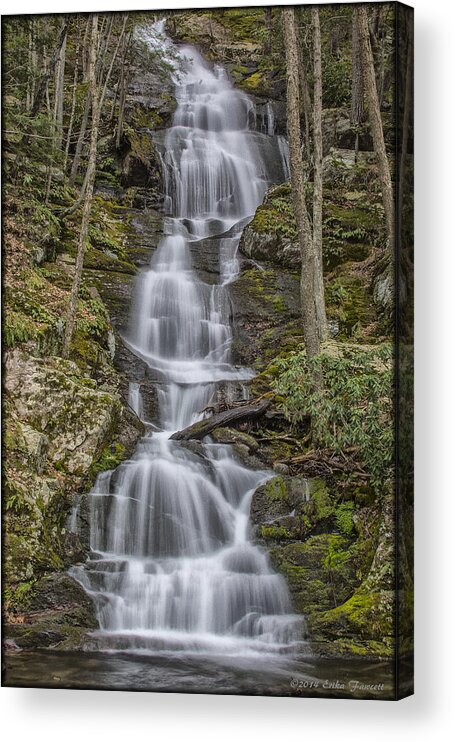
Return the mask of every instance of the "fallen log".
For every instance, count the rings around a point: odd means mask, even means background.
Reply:
[[[271,399],[263,399],[259,402],[257,401],[216,414],[211,417],[198,422],[184,429],[173,434],[170,438],[172,440],[200,440],[218,427],[224,427],[237,424],[258,418],[266,412],[271,403]]]

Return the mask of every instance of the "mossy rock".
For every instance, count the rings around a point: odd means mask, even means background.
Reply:
[[[234,327],[233,355],[236,362],[255,367],[258,371],[262,371],[275,356],[279,355],[281,348],[295,347],[295,335],[301,331],[299,300],[299,278],[284,271],[273,269],[261,270],[257,268],[242,271],[236,280],[229,285],[229,291],[233,304],[236,308]]]
[[[266,95],[269,91],[269,82],[266,75],[262,71],[258,71],[239,82],[239,86],[248,93],[252,94],[261,95]]]
[[[322,636],[324,640],[328,638],[337,639],[341,637],[356,638],[381,642],[387,641],[391,643],[394,636],[394,623],[393,614],[394,596],[392,592],[364,593],[357,590],[346,602],[328,611],[313,615],[310,619],[309,624],[312,635],[317,642]]]
[[[4,637],[13,639],[20,648],[29,649],[52,647],[68,649],[72,645],[78,645],[88,630],[96,630],[99,626],[93,602],[83,588],[69,575],[60,573],[43,577],[30,587],[27,602],[22,605],[22,611],[12,623],[13,616],[4,625]]]
[[[296,609],[307,617],[316,613],[333,608],[347,599],[353,592],[358,582],[349,552],[350,544],[349,540],[341,536],[333,534],[320,534],[309,538],[304,541],[277,545],[270,549],[270,554],[273,564],[286,577]]]
[[[254,452],[258,449],[259,445],[254,437],[246,433],[230,428],[218,428],[211,432],[211,436],[217,443],[230,444],[241,444],[245,446],[248,452]]]
[[[109,272],[117,272],[131,274],[136,274],[136,269],[134,265],[124,260],[120,260],[114,255],[108,255],[104,252],[98,249],[91,247],[86,253],[84,257],[84,269],[92,269]]]
[[[261,533],[263,538],[274,538],[275,528],[273,521],[282,516],[286,516],[302,502],[306,495],[306,480],[288,477],[278,476],[272,478],[255,490],[252,499],[250,510],[250,515],[252,522],[261,526]],[[280,538],[284,538],[284,532],[280,531]]]

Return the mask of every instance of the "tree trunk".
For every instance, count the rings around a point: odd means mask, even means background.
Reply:
[[[75,150],[70,175],[70,184],[74,184],[76,178],[80,163],[85,137],[91,106],[91,90],[89,85],[86,96],[85,106]],[[88,31],[90,24],[90,18],[87,17],[86,32],[84,36],[84,42],[82,56],[83,60],[89,58],[90,54],[90,36]],[[87,61],[86,64],[85,73],[83,64],[83,75],[84,79],[88,76],[89,66]]]
[[[124,43],[122,53],[122,57],[120,75],[119,109],[116,131],[116,137],[115,144],[117,151],[120,147],[120,144],[123,132],[124,115],[126,99],[126,77],[125,73],[126,67],[126,57],[131,39],[132,31],[130,31],[128,37],[124,37]]]
[[[311,145],[310,132],[310,114],[312,106],[311,99],[305,67],[305,63],[302,40],[299,34],[297,34],[298,42],[298,61],[300,88],[301,100],[303,104],[304,130],[303,134],[304,152],[305,157],[309,166],[310,158]]]
[[[76,263],[69,307],[67,315],[62,357],[67,358],[69,354],[74,328],[77,303],[82,274],[84,256],[90,217],[95,176],[98,136],[99,114],[99,97],[96,74],[98,23],[98,14],[94,13],[91,18],[91,28],[88,72],[89,86],[91,94],[92,108],[90,147],[86,179],[87,183],[84,197],[81,226],[78,243]]]
[[[204,420],[198,422],[184,429],[173,434],[170,438],[172,440],[200,440],[217,428],[238,424],[255,419],[263,415],[271,404],[271,399],[265,399],[260,402],[254,402],[248,405],[224,411]]]
[[[322,240],[323,233],[322,226],[323,182],[322,174],[323,154],[322,131],[322,72],[321,49],[321,39],[319,15],[318,7],[312,7],[314,85],[313,118],[314,173],[313,216],[313,242],[316,261],[315,284],[315,302],[319,335],[321,341],[327,337],[327,321],[324,296],[323,271]]]
[[[70,21],[65,17],[62,23],[61,27],[53,53],[45,70],[39,81],[34,97],[30,113],[32,118],[36,116],[45,97],[50,77],[54,73],[57,62],[59,58],[62,46],[66,38]]]
[[[110,14],[107,18],[106,22],[104,23],[99,35],[99,41],[96,74],[98,83],[100,86],[103,76],[103,72],[108,48],[113,26],[114,19],[114,15]]]
[[[369,32],[367,12],[365,7],[359,6],[357,10],[358,30],[361,49],[365,92],[368,108],[368,113],[374,148],[377,159],[385,215],[389,247],[393,252],[394,244],[394,197],[390,169],[387,156],[378,96],[377,91],[374,64]]]
[[[364,96],[362,70],[362,61],[361,52],[358,29],[358,6],[353,7],[352,26],[352,78],[351,101],[351,106],[350,121],[353,126],[358,126],[362,124],[364,120]]]
[[[87,92],[85,107],[75,151],[70,174],[70,184],[74,184],[79,168],[85,137],[91,106],[91,98],[90,87]]]
[[[114,51],[112,55],[111,61],[105,77],[99,102],[100,112],[102,109],[108,85],[112,72],[112,70],[116,60],[120,46],[125,36],[125,32],[128,19],[128,13],[126,13],[123,20],[123,25]]]
[[[305,343],[308,359],[319,353],[320,342],[314,296],[316,264],[312,235],[306,203],[303,176],[303,161],[300,142],[300,118],[298,64],[298,54],[294,10],[292,6],[282,8],[283,33],[286,56],[288,132],[289,144],[291,178],[294,206],[294,213],[296,219],[301,257],[301,276],[300,283],[301,303]]]
[[[75,55],[73,81],[71,110],[67,133],[63,167],[63,171],[66,172],[66,169],[68,160],[75,115],[77,86],[80,56],[80,35],[79,18],[78,20],[78,34]]]
[[[55,145],[57,150],[62,150],[63,134],[63,118],[64,96],[64,82],[65,66],[67,39],[67,34],[66,34],[63,41],[56,67],[55,84],[55,124],[56,128]]]
[[[88,62],[88,50],[90,23],[87,21],[85,28],[84,36],[82,46],[82,53],[81,57],[82,61],[82,78],[85,79],[87,78]]]
[[[36,67],[35,35],[34,21],[33,17],[30,17],[29,24],[28,51],[28,72],[27,87],[26,108],[27,112],[31,111],[32,102],[34,97],[34,78]]]

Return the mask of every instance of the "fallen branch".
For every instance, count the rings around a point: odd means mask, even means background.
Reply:
[[[223,427],[248,421],[259,417],[265,413],[271,403],[271,399],[264,399],[261,401],[256,400],[252,403],[235,408],[216,414],[209,418],[198,422],[182,430],[175,433],[171,436],[171,440],[200,440],[218,427]]]

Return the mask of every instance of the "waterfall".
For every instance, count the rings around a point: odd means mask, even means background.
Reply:
[[[270,182],[283,180],[283,141],[254,130],[255,112],[248,95],[234,89],[221,66],[210,69],[194,48],[173,49],[158,26],[148,39],[177,65],[174,77],[177,105],[172,126],[158,145],[165,170],[167,216],[165,232],[148,269],[139,278],[132,312],[128,342],[133,351],[159,373],[157,430],[143,438],[132,458],[113,471],[101,473],[90,496],[91,557],[87,563],[72,572],[96,601],[101,629],[98,636],[112,647],[144,650],[173,649],[238,654],[259,650],[288,652],[300,638],[301,618],[293,615],[286,583],[270,566],[266,552],[251,542],[248,516],[252,492],[270,476],[267,471],[246,469],[229,445],[216,444],[208,438],[196,446],[169,440],[171,433],[199,420],[220,385],[240,384],[253,376],[250,370],[233,366],[231,355],[232,328],[228,286],[239,270],[237,251],[242,226],[252,217]],[[219,284],[204,284],[193,269],[190,246],[205,239],[216,240],[219,257]],[[142,405],[138,384],[130,384],[130,405],[141,415]]]

